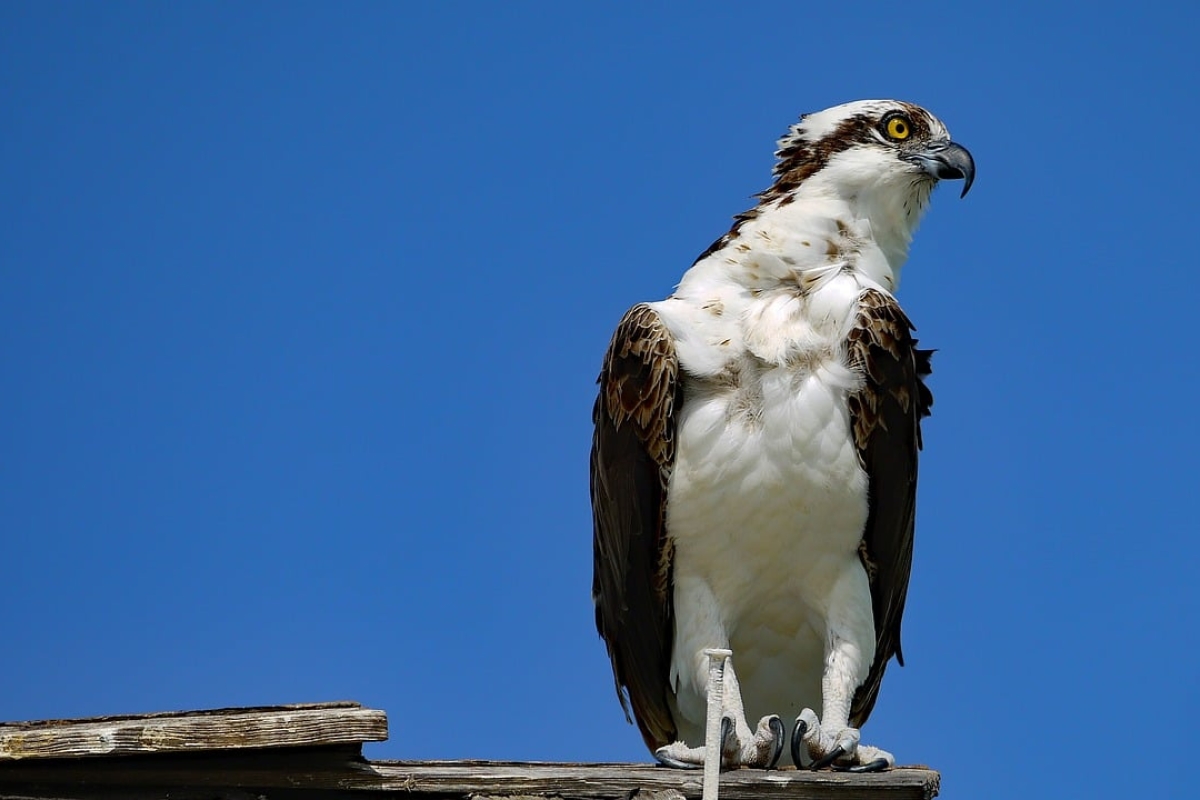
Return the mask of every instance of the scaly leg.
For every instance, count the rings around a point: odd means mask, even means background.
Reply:
[[[860,581],[865,584],[866,578],[860,571],[852,570],[846,573],[835,588],[830,605],[825,661],[822,680],[823,713],[819,719],[814,711],[806,708],[798,716],[792,734],[791,750],[794,763],[800,769],[819,769],[829,766],[858,772],[877,771],[893,766],[895,761],[891,754],[878,748],[860,744],[860,730],[849,726],[850,707],[856,689],[866,679],[874,652],[874,626],[870,606],[855,598],[870,597],[865,586],[855,586]]]

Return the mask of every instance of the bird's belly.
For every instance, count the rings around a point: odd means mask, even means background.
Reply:
[[[779,370],[761,375],[760,403],[748,412],[745,398],[732,391],[689,397],[680,421],[677,456],[668,491],[667,526],[675,545],[676,635],[673,671],[678,681],[681,716],[703,718],[702,699],[695,668],[697,649],[720,644],[712,639],[724,633],[731,648],[750,724],[768,712],[794,716],[804,706],[819,707],[827,612],[835,581],[848,569],[861,569],[857,554],[867,515],[867,480],[850,433],[845,382],[823,379],[820,369],[801,377]]]
[[[787,381],[787,374],[763,375],[760,404],[748,413],[735,393],[717,393],[707,397],[689,397],[681,416],[676,460],[668,488],[667,527],[677,547],[675,573],[693,571],[706,576],[714,590],[755,610],[763,600],[788,592],[804,594],[805,578],[820,574],[828,561],[856,557],[867,516],[867,482],[850,429],[846,387],[827,382],[814,372],[800,381],[790,381],[790,392],[773,391],[770,384]]]

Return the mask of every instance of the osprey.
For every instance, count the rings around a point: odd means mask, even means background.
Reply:
[[[895,764],[891,753],[860,743],[859,730],[874,706],[887,663],[893,656],[902,664],[900,629],[911,565],[920,426],[933,400],[923,381],[930,371],[930,351],[918,349],[913,326],[893,296],[912,236],[939,179],[962,179],[964,197],[975,175],[972,157],[931,113],[907,102],[876,100],[854,102],[802,117],[779,142],[773,184],[687,271],[670,298],[631,307],[614,333],[600,372],[591,460],[596,623],[611,659],[618,695],[658,760],[673,767],[702,765],[708,648],[732,649],[722,700],[722,759],[727,766],[774,766],[787,738],[780,716],[795,717],[790,748],[797,766],[879,769]]]

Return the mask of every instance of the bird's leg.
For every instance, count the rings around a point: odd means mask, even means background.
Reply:
[[[782,752],[786,733],[781,720],[776,714],[761,719],[755,730],[751,731],[745,717],[740,689],[731,659],[725,662],[721,700],[721,740],[722,766],[728,768],[744,766],[769,769],[775,766]],[[663,765],[679,768],[700,768],[705,763],[705,747],[689,747],[685,742],[678,741],[655,750],[655,756]]]
[[[858,608],[862,604],[850,601],[843,603],[833,602],[830,618],[822,683],[822,714],[819,719],[813,710],[806,708],[799,714],[792,732],[791,753],[797,768],[820,769],[828,766],[856,771],[877,771],[893,766],[895,761],[891,754],[878,748],[860,744],[860,731],[849,726],[850,709],[855,690],[865,681],[874,652],[873,624],[870,620],[870,607]]]

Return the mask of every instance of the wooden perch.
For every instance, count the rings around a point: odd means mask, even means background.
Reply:
[[[481,761],[364,761],[360,744],[387,738],[386,714],[351,703],[330,703],[84,719],[0,724],[0,800],[353,800],[391,800],[382,793],[403,793],[405,800],[634,800],[697,800],[701,795],[701,772],[673,770],[647,764],[524,763]],[[938,794],[939,773],[923,768],[903,768],[866,776],[834,772],[736,770],[720,775],[720,796],[725,800],[834,800],[841,798],[928,800]]]
[[[0,723],[0,761],[36,758],[65,758],[160,753],[347,744],[387,740],[387,720],[385,712],[364,708],[355,702],[332,703],[165,713],[17,723]]]

